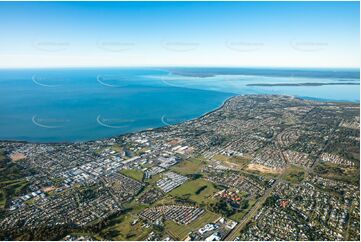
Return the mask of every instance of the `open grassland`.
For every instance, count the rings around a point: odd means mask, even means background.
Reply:
[[[146,179],[145,181],[150,184],[154,184],[152,185],[156,184],[156,182],[160,179],[161,179],[163,173],[158,173],[160,174],[157,174],[151,177],[150,179]]]
[[[26,189],[29,183],[23,178],[34,172],[30,169],[25,169],[16,162],[13,162],[9,159],[2,153],[0,151],[0,205],[0,209],[3,209],[6,204],[6,202],[14,199],[14,197],[18,196],[26,192]]]
[[[123,148],[118,144],[114,144],[111,148],[113,150],[119,153],[120,154],[123,152]]]
[[[322,162],[320,162],[314,167],[314,171],[322,177],[324,178],[331,179],[351,184],[358,186],[360,182],[360,168],[359,166],[353,167],[342,167],[335,164]]]
[[[145,228],[139,223],[132,225],[132,223],[136,217],[135,217],[130,214],[125,216],[123,221],[115,226],[116,229],[119,233],[120,234],[113,239],[118,240],[134,240],[138,241],[140,240],[144,240],[150,231],[151,230]]]
[[[183,161],[172,167],[171,170],[183,175],[187,175],[192,174],[199,173],[201,169],[201,167],[204,163],[205,162],[201,159],[203,158],[191,158],[191,159]]]
[[[14,197],[19,195],[23,193],[26,188],[28,184],[28,182],[24,179],[19,179],[17,180],[12,180],[4,181],[0,182],[0,208],[2,208],[5,206],[6,202],[6,200],[10,200]]]
[[[288,181],[289,182],[294,184],[302,182],[304,180],[306,173],[306,172],[303,168],[298,166],[293,166],[293,165],[289,167],[288,167],[284,172],[282,176],[284,180]]]
[[[139,221],[138,214],[143,210],[149,206],[139,204],[137,201],[133,200],[131,203],[125,204],[124,208],[126,209],[126,213],[116,217],[110,220],[109,224],[100,231],[98,235],[103,238],[107,240],[126,241],[140,241],[145,239],[151,230],[151,228],[146,228],[142,226],[140,222],[135,223],[137,224],[132,224],[135,220]]]
[[[241,170],[245,168],[249,163],[251,159],[250,158],[246,156],[240,157],[232,156],[228,156],[220,154],[218,154],[213,157],[213,160],[220,161],[222,164],[223,165],[232,169],[239,170]]]
[[[120,173],[124,175],[139,181],[142,181],[143,179],[144,174],[143,172],[139,170],[129,169],[124,169],[126,170],[121,170]]]
[[[175,189],[170,192],[170,195],[193,200],[199,204],[205,204],[210,201],[215,193],[219,191],[212,183],[204,179],[197,179],[195,180],[187,181],[179,187]]]
[[[216,214],[209,211],[205,211],[201,217],[200,217],[191,223],[187,225],[180,225],[172,221],[166,221],[165,224],[165,228],[166,232],[177,240],[184,240],[187,236],[189,232],[197,230],[203,226],[208,223],[211,223],[217,220],[220,216]]]
[[[134,224],[132,224],[135,220],[139,219],[139,213],[148,207],[170,204],[176,204],[178,199],[191,200],[200,204],[206,203],[213,194],[218,191],[213,185],[213,184],[203,179],[195,179],[187,182],[163,197],[155,203],[151,205],[140,205],[135,199],[124,207],[129,211],[126,214],[119,216],[111,221],[109,226],[107,226],[99,233],[99,237],[110,240],[125,240],[132,241],[137,240],[137,241],[146,239],[149,233],[153,230],[152,226],[148,227],[144,227],[141,222]],[[208,223],[215,222],[220,216],[210,211],[206,210],[201,216],[191,223],[187,225],[181,225],[171,221],[165,221],[164,224],[166,233],[178,240],[182,240],[186,238],[189,232],[196,230]],[[142,193],[137,196],[138,198]]]
[[[3,208],[4,208],[6,200],[5,195],[5,194],[1,189],[0,191],[0,209]]]
[[[230,217],[231,219],[238,222],[242,220],[243,218],[253,206],[256,202],[258,200],[254,199],[250,199],[248,204],[249,204],[247,208],[240,211],[236,213]]]
[[[99,233],[99,236],[108,240],[127,241],[139,241],[144,240],[150,231],[150,228],[146,228],[141,225],[141,223],[132,224],[138,217],[132,212],[129,213],[116,218],[111,221],[111,226],[108,226]]]
[[[258,175],[264,176],[268,178],[274,178],[284,171],[284,169],[276,169],[272,168],[259,164],[249,164],[246,168],[246,172],[251,173]]]
[[[6,157],[5,156],[1,151],[0,153],[0,162],[5,160]]]

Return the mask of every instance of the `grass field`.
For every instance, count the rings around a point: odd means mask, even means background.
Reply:
[[[213,157],[213,160],[221,161],[223,165],[227,166],[234,169],[242,169],[249,164],[250,158],[245,156],[243,157],[232,157],[220,154],[218,154]]]
[[[128,204],[124,204],[124,208],[129,210],[127,213],[115,218],[110,221],[111,226],[106,226],[99,234],[99,236],[104,238],[108,240],[127,241],[133,241],[135,240],[139,241],[144,240],[151,230],[151,228],[145,228],[141,226],[141,223],[138,223],[132,226],[132,222],[138,218],[138,214],[144,209],[149,206],[142,205],[134,200]]]
[[[132,222],[136,217],[135,217],[131,215],[126,215],[123,221],[115,226],[116,230],[121,234],[114,239],[119,240],[135,240],[139,241],[140,240],[144,240],[150,231],[149,230],[142,227],[140,223],[133,225],[131,224]]]
[[[212,197],[215,193],[219,191],[212,183],[203,179],[195,179],[197,180],[193,180],[185,182],[184,184],[170,192],[170,195],[181,197],[186,197],[198,203],[199,204],[205,204],[212,199]]]
[[[115,220],[113,225],[109,226],[98,234],[106,239],[119,240],[144,240],[152,229],[151,227],[149,228],[142,227],[140,222],[134,225],[130,224],[138,218],[138,214],[145,208],[150,206],[140,205],[134,200],[125,207],[133,209],[125,215],[120,216]],[[200,178],[193,180],[189,180],[181,186],[175,189],[153,204],[150,207],[168,204],[175,204],[178,198],[187,198],[199,204],[206,204],[212,197],[214,193],[218,191],[211,182],[205,180],[205,179]],[[187,225],[180,225],[172,221],[165,221],[164,224],[166,233],[179,240],[186,238],[189,232],[193,231],[203,226],[207,223],[213,222],[221,216],[206,210],[198,219]],[[204,162],[200,159],[191,159],[180,163],[172,167],[172,170],[184,175],[194,174],[199,172],[200,168]],[[132,178],[139,180],[143,177],[143,172],[136,170],[122,170],[121,173]],[[159,174],[146,181],[151,184],[155,183],[162,176]]]
[[[5,160],[5,156],[1,151],[0,153],[0,161],[1,161]]]
[[[154,203],[153,206],[166,205],[176,204],[176,200],[175,197],[172,196],[168,194],[166,194],[166,195]]]
[[[96,234],[90,232],[86,232],[80,231],[78,232],[74,232],[70,233],[70,235],[77,236],[88,236],[97,240],[97,241],[104,240],[101,237]]]
[[[113,150],[119,153],[120,155],[123,151],[123,148],[119,145],[118,144],[114,144],[111,148]]]
[[[201,158],[193,158],[188,160],[180,162],[180,163],[172,167],[171,170],[172,170],[183,175],[187,175],[197,173],[201,172],[200,171],[201,167],[204,163]]]
[[[258,200],[253,199],[251,200],[249,200],[249,204],[248,208],[243,210],[239,212],[234,214],[235,215],[230,216],[231,219],[238,222],[242,220],[242,219],[253,206],[256,202]]]
[[[0,182],[0,189],[10,189],[16,194],[20,193],[21,191],[28,183],[27,181],[22,179],[17,179],[19,180],[8,181]]]
[[[300,167],[296,166],[289,166],[285,171],[283,175],[283,179],[284,179],[292,183],[298,183],[302,182],[304,178],[306,173],[304,169]]]
[[[245,157],[228,156],[226,155],[218,154],[213,157],[214,160],[230,162],[241,164],[247,164],[249,160],[249,158]]]
[[[160,179],[161,179],[163,173],[159,173],[161,174],[157,174],[153,176],[149,179],[146,179],[146,183],[147,182],[150,184],[154,184]]]
[[[142,181],[143,179],[144,173],[142,171],[138,170],[128,169],[124,169],[126,170],[121,170],[120,173],[124,175],[139,181]]]
[[[4,192],[1,190],[0,191],[0,209],[3,208],[4,208],[5,204],[6,201]]]
[[[359,167],[345,168],[347,167],[341,167],[335,164],[322,162],[319,162],[315,167],[314,169],[316,173],[325,178],[330,179],[336,180],[348,183],[349,184],[358,185],[360,182],[360,172]]]
[[[18,180],[11,180],[0,182],[0,208],[3,208],[6,202],[6,199],[12,199],[12,197],[16,196],[21,194],[23,190],[28,184],[29,183],[25,180],[21,179],[16,179]]]
[[[144,240],[150,231],[150,228],[146,228],[142,227],[141,223],[138,223],[132,226],[132,222],[138,217],[132,212],[129,213],[121,216],[113,220],[114,225],[107,227],[100,232],[99,236],[104,238],[108,240],[111,239],[111,240],[124,241],[124,240],[129,241],[139,241]]]
[[[284,170],[271,168],[260,164],[254,164],[252,163],[246,166],[245,170],[247,173],[265,177],[269,179],[273,179],[279,176],[280,173],[284,172]]]
[[[196,230],[200,228],[206,224],[209,223],[213,222],[220,217],[220,216],[216,214],[209,211],[205,211],[203,215],[191,223],[187,225],[180,225],[172,221],[166,221],[165,224],[165,229],[167,233],[168,233],[177,240],[184,240],[187,236],[189,232]]]

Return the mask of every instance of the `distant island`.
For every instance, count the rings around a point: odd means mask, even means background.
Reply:
[[[315,83],[310,82],[312,83],[271,83],[273,84],[267,83],[262,83],[248,84],[245,86],[317,86],[334,85],[360,85],[360,83],[348,82],[340,82],[330,83],[332,82],[324,83],[319,83],[313,82]]]
[[[202,78],[209,77],[213,77],[219,75],[245,75],[256,76],[279,77],[299,77],[326,78],[336,78],[340,81],[350,81],[354,78],[358,79],[360,75],[359,69],[328,69],[306,68],[240,68],[236,67],[232,68],[220,67],[210,67],[206,68],[188,67],[178,67],[176,68],[166,68],[169,72],[175,75],[190,77],[198,77]],[[340,79],[342,78],[348,78],[346,79]]]

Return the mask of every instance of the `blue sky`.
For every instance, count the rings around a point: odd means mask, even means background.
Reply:
[[[359,50],[360,23],[359,2],[142,2],[15,2],[0,2],[0,67],[52,67],[75,66],[224,66],[311,67],[358,67],[360,63]]]

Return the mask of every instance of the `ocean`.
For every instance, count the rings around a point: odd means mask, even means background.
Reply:
[[[66,68],[62,69],[0,69],[0,139],[39,142],[73,142],[100,139],[127,133],[174,124],[198,117],[221,106],[225,100],[235,95],[256,94],[282,94],[323,101],[341,101],[360,102],[359,77],[359,70],[351,69],[268,69],[246,68]]]

